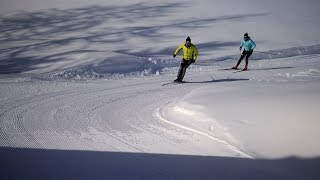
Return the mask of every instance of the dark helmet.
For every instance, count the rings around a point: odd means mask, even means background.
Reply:
[[[186,42],[191,42],[191,38],[189,36],[186,38]]]
[[[249,40],[250,39],[250,35],[249,37],[248,33],[245,33],[244,35],[244,39],[247,40]]]

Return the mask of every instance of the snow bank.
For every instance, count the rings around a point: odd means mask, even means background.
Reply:
[[[168,74],[174,74],[177,72],[180,65],[180,61],[178,58],[158,57],[140,57],[118,53],[107,54],[108,58],[107,59],[103,58],[103,54],[98,54],[95,52],[86,52],[85,56],[80,57],[86,57],[89,62],[84,65],[80,65],[60,71],[61,72],[46,73],[42,75],[37,75],[36,78],[46,80],[73,79],[114,79],[126,77],[129,78],[138,78],[144,76],[148,76]],[[252,62],[256,60],[268,60],[286,58],[304,55],[313,55],[320,54],[320,45],[314,45],[312,46],[300,47],[264,52],[255,52],[252,58]],[[197,72],[205,70],[210,70],[214,71],[222,67],[220,62],[227,61],[228,64],[232,60],[236,60],[239,55],[233,55],[212,59],[207,61],[201,59],[195,64],[189,68],[189,71]],[[310,72],[301,72],[297,74],[292,74],[292,76],[302,76],[306,73],[317,73],[317,70],[310,70]],[[273,60],[274,65],[282,65],[288,63],[281,61],[281,64],[280,64]]]
[[[128,78],[138,78],[143,76],[158,75],[168,72],[176,71],[180,63],[180,60],[170,58],[166,59],[164,58],[140,57],[125,55],[116,55],[118,56],[111,57],[107,59],[97,63],[78,66],[64,70],[60,72],[56,72],[51,74],[49,73],[43,75],[39,75],[34,78],[46,80],[73,79],[84,79],[82,80],[91,79],[115,79],[127,77]]]

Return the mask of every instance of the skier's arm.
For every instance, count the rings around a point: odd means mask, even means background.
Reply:
[[[255,42],[251,40],[252,46],[251,50],[255,49],[256,47],[256,46]]]
[[[193,59],[196,61],[198,57],[198,53],[199,55],[197,47],[195,45],[194,47],[194,54]]]
[[[240,44],[240,48],[239,49],[241,50],[244,43],[243,39]]]
[[[176,50],[173,55],[175,57],[183,47],[185,45],[183,44],[179,46]]]

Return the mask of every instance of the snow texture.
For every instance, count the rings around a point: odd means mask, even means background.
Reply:
[[[320,144],[317,139],[320,135],[320,101],[320,64],[319,9],[320,1],[276,0],[265,1],[257,0],[234,1],[230,0],[202,0],[196,3],[188,0],[166,1],[127,0],[119,1],[50,0],[2,0],[0,10],[0,179],[185,179],[298,179],[320,179]],[[171,83],[179,69],[181,54],[174,59],[171,54],[190,35],[193,43],[199,48],[199,60],[189,67],[183,83]],[[246,31],[258,45],[249,61],[248,71],[225,70],[234,66],[240,55],[239,48],[240,40]]]

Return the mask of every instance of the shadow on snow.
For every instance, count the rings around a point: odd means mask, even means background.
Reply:
[[[82,151],[70,150],[52,150],[36,149],[14,148],[0,147],[0,155],[1,179],[131,179],[152,179],[156,180],[169,179],[214,179],[231,180],[238,179],[245,180],[249,179],[282,180],[318,179],[320,175],[320,158],[310,158],[306,159],[293,157],[278,159],[251,159],[227,157],[218,157],[187,155],[174,155],[141,153],[109,152]]]
[[[246,81],[251,79],[239,78],[241,79],[231,78],[225,78],[227,79],[223,79],[213,80],[215,79],[208,81],[187,81],[183,83],[193,83],[191,84],[198,83],[214,83],[225,82],[229,82],[242,81]]]
[[[165,39],[173,38],[171,34],[165,33],[168,28],[183,29],[192,27],[195,30],[211,26],[218,21],[236,21],[247,18],[268,15],[263,13],[224,16],[220,17],[197,19],[176,19],[173,21],[166,21],[164,18],[169,17],[177,10],[181,10],[187,5],[180,3],[169,3],[163,4],[141,3],[125,6],[95,6],[73,9],[62,10],[58,9],[52,9],[36,12],[22,12],[13,16],[0,19],[0,42],[3,46],[0,50],[0,74],[18,74],[49,66],[55,63],[66,61],[71,57],[79,55],[79,53],[94,53],[89,51],[105,51],[112,47],[120,47],[112,51],[131,55],[130,50],[138,49],[134,45],[129,48],[123,48],[127,41],[142,38],[149,41],[157,42],[161,42]],[[238,45],[238,42],[211,42],[199,44],[202,54],[222,47]],[[169,47],[158,50],[156,52],[152,51],[153,46],[134,53],[134,55],[146,57],[150,55],[167,54],[171,54],[176,47]],[[96,48],[92,49],[89,45],[99,45],[100,50]],[[160,21],[154,21],[155,16],[156,17],[165,20]],[[149,25],[134,25],[137,24],[146,24],[142,22],[149,22]],[[120,23],[121,26],[114,25],[114,22]],[[79,47],[79,43],[84,45]],[[43,56],[40,52],[45,52]]]

